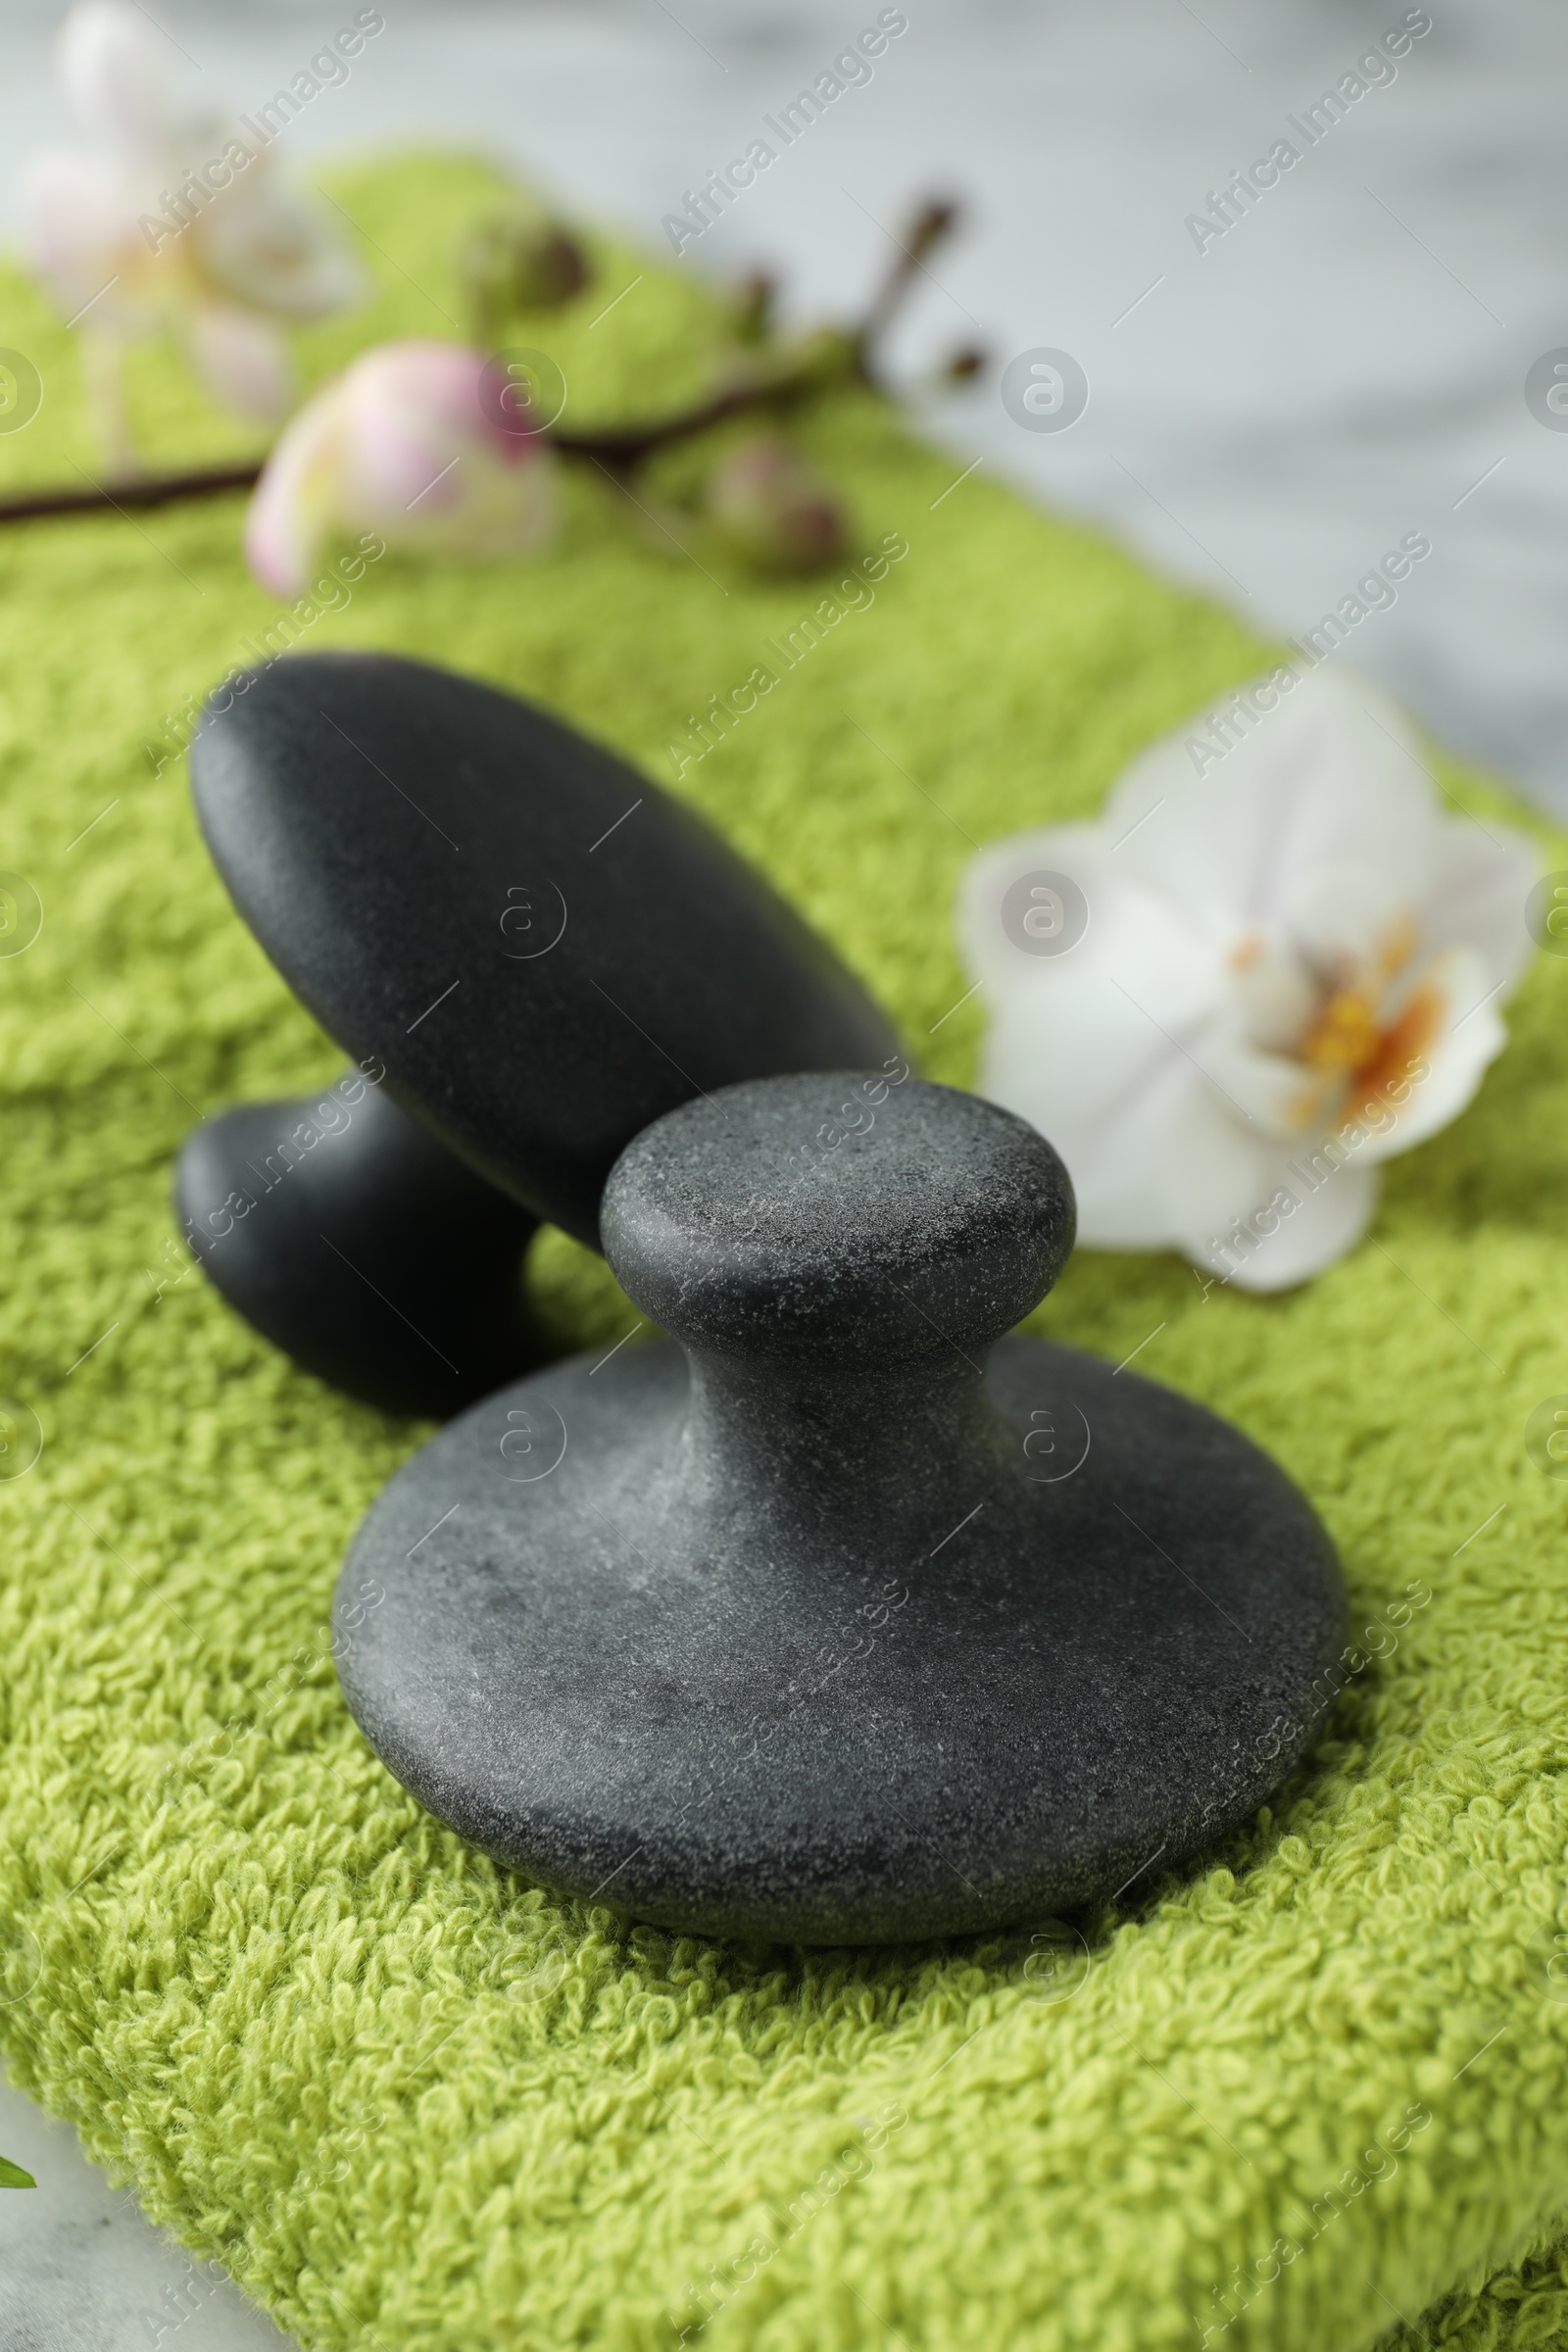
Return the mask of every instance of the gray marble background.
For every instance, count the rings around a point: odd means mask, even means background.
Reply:
[[[922,283],[896,348],[910,386],[956,342],[979,339],[1001,360],[1041,345],[1070,351],[1092,386],[1087,413],[1059,435],[1023,431],[1003,408],[994,374],[969,395],[920,401],[930,432],[1030,494],[1097,522],[1161,568],[1233,604],[1259,627],[1295,634],[1337,602],[1401,533],[1425,531],[1434,551],[1346,651],[1442,736],[1568,813],[1568,436],[1538,424],[1522,397],[1531,363],[1568,340],[1568,176],[1561,168],[1568,24],[1556,0],[1430,0],[1434,28],[1238,226],[1200,255],[1183,223],[1234,166],[1250,163],[1404,10],[1404,0],[1104,0],[1094,10],[1043,0],[906,0],[910,23],[866,86],[849,91],[683,259],[683,267],[729,271],[760,260],[783,270],[802,313],[848,309],[879,269],[912,196],[936,188],[964,198],[969,225]],[[723,163],[877,11],[846,0],[589,0],[513,7],[382,0],[387,29],[286,133],[304,177],[318,153],[429,134],[476,141],[545,176],[567,202],[657,243],[661,219],[708,168]],[[93,2351],[240,2352],[279,2337],[229,2286],[193,2306],[186,2263],[84,2164],[72,2132],[0,2084],[0,2147],[38,2174],[37,2192],[0,2193],[0,2352]],[[150,4],[213,100],[251,110],[355,7]],[[0,160],[67,130],[49,63],[55,7],[0,4]],[[0,233],[15,207],[0,161]]]

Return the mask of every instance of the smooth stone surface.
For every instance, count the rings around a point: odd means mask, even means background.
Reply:
[[[182,1147],[175,1174],[175,1209],[211,1281],[255,1329],[314,1375],[384,1410],[444,1419],[545,1360],[549,1351],[528,1314],[522,1285],[522,1255],[538,1220],[461,1161],[364,1074],[356,1071],[317,1095],[243,1105],[198,1127]]]
[[[1316,1737],[1343,1630],[1344,1594],[1329,1540],[1306,1500],[1257,1447],[1193,1402],[1071,1348],[1001,1335],[1049,1288],[1071,1247],[1071,1190],[1050,1145],[1006,1112],[946,1089],[853,1075],[745,1085],[671,1114],[627,1151],[605,1197],[606,1252],[634,1299],[680,1338],[574,1359],[494,1396],[439,1435],[388,1485],[352,1545],[339,1586],[340,1675],[355,1715],[388,1767],[441,1818],[527,1876],[680,1930],[797,1942],[877,1941],[970,1932],[1040,1917],[1117,1891],[1157,1861],[1173,1862],[1246,1819]]]
[[[190,754],[194,798],[208,844],[239,910],[296,993],[355,1059],[383,1061],[392,1093],[475,1168],[537,1213],[597,1247],[600,1193],[618,1152],[648,1124],[689,1098],[752,1076],[877,1062],[895,1051],[894,1033],[858,983],[775,893],[706,825],[621,760],[523,702],[450,673],[385,655],[293,656],[256,672],[220,712],[211,706]]]

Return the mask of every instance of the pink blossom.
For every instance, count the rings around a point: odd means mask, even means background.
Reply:
[[[537,546],[549,536],[555,520],[554,465],[545,442],[521,422],[493,363],[481,352],[436,340],[409,340],[373,347],[316,392],[285,428],[261,477],[245,525],[245,555],[256,577],[280,597],[297,595],[311,576],[323,542],[372,530],[390,546],[472,560],[500,557]]]

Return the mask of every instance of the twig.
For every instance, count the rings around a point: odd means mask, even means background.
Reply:
[[[50,515],[138,508],[153,508],[180,500],[207,496],[253,485],[261,472],[260,461],[163,476],[140,476],[112,483],[108,488],[51,488],[0,500],[0,521],[21,521]]]
[[[901,249],[880,289],[870,305],[856,339],[858,361],[862,374],[868,373],[869,353],[884,336],[909,289],[916,271],[922,270],[925,255],[950,233],[957,220],[957,207],[952,202],[934,200],[921,209],[904,238],[897,241]]]
[[[613,473],[632,470],[656,450],[696,434],[750,409],[787,405],[821,387],[825,373],[819,356],[807,362],[773,375],[734,386],[667,418],[597,432],[572,433],[554,426],[540,428],[534,436],[565,455],[598,461]],[[161,475],[144,475],[90,489],[52,488],[0,500],[0,523],[52,515],[100,512],[116,508],[151,508],[255,486],[265,461],[255,460],[244,464]]]
[[[850,330],[821,330],[788,353],[754,362],[750,375],[685,410],[661,419],[596,432],[569,432],[551,425],[535,436],[564,455],[594,461],[618,479],[631,474],[655,452],[750,411],[791,406],[847,377],[872,383],[871,360],[927,252],[954,226],[957,210],[950,203],[929,203],[917,215],[887,276],[858,326]],[[46,488],[0,499],[0,525],[52,516],[152,508],[252,488],[263,470],[264,459],[245,463],[116,481],[102,488]]]

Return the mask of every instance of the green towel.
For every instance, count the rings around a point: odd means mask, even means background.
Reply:
[[[0,1489],[0,2028],[9,2064],[204,2259],[221,2262],[307,2345],[415,2352],[1028,2347],[1152,2352],[1208,2342],[1353,2352],[1376,2341],[1519,2347],[1568,2343],[1568,1684],[1567,1493],[1526,1457],[1526,1415],[1568,1385],[1568,962],[1542,956],[1508,1014],[1513,1040],[1462,1120],[1392,1169],[1374,1234],[1322,1279],[1275,1300],[1208,1291],[1171,1256],[1080,1255],[1034,1324],[1165,1380],[1232,1417],[1304,1485],[1341,1546],[1363,1653],[1313,1759],[1225,1850],[1138,1886],[1059,1953],[1021,1935],[917,1949],[804,1953],[676,1938],[510,1879],[422,1813],[369,1754],[339,1698],[323,1632],[337,1563],[363,1510],[424,1433],[329,1395],[250,1334],[180,1255],[169,1197],[171,1158],[194,1119],[235,1100],[329,1078],[339,1062],[234,916],[197,839],[180,755],[189,708],[277,618],[240,565],[238,499],[2,531],[4,867],[30,881],[44,906],[37,944],[0,964],[5,1312],[0,1386],[42,1424],[37,1466]],[[758,582],[697,541],[686,557],[604,480],[574,475],[556,550],[487,569],[384,559],[301,642],[419,654],[539,698],[684,794],[770,874],[895,1010],[930,1075],[964,1082],[980,1027],[950,936],[954,882],[977,842],[1090,809],[1142,744],[1263,663],[1269,649],[1214,608],[910,437],[876,397],[846,391],[803,429],[853,511],[853,552],[908,548],[715,750],[682,762],[688,725],[834,584]],[[680,403],[700,380],[713,325],[695,282],[603,240],[598,283],[564,317],[518,332],[559,359],[576,423]],[[305,338],[311,371],[388,332],[451,333],[451,240],[493,183],[476,164],[410,159],[334,179],[377,276],[370,308]],[[0,448],[9,486],[91,467],[66,335],[9,275],[6,334],[43,372],[43,413]],[[192,461],[237,447],[168,351],[138,357],[133,397],[150,450]],[[629,1311],[599,1262],[551,1235],[533,1256],[552,1312],[583,1346],[625,1331]],[[1459,804],[1534,823],[1482,781],[1443,765]]]

